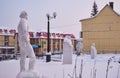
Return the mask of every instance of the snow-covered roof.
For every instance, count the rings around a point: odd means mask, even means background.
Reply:
[[[104,8],[97,14],[93,17],[87,18],[80,20],[81,21],[87,20],[90,19],[95,18],[103,11],[105,7],[109,7],[116,15],[120,16],[120,14],[119,14],[115,11],[107,4],[106,4]]]
[[[29,29],[29,31],[36,32],[47,32],[47,29]],[[64,32],[53,29],[50,29],[50,33],[64,33]]]
[[[65,33],[64,32],[53,29],[50,29],[50,38],[56,38],[56,39],[60,38],[61,39],[65,37],[65,36],[69,36],[73,39],[75,39],[75,36],[73,34]],[[30,32],[32,32],[31,35],[31,37],[36,38],[47,38],[47,29],[39,29],[33,30],[35,29],[29,29]]]
[[[17,32],[16,31],[15,29],[9,29],[6,27],[2,27],[1,25],[0,30],[0,35],[13,35]]]
[[[47,38],[47,30],[43,29],[35,29],[37,30],[33,29],[29,29],[29,34],[31,38]],[[66,37],[64,36],[69,36],[73,39],[75,39],[75,36],[72,34],[66,33],[52,29],[50,31],[50,38],[57,38],[55,39],[61,38],[59,39]],[[0,35],[14,35],[16,33],[16,29],[9,29],[6,27],[2,27],[4,28],[0,27]]]

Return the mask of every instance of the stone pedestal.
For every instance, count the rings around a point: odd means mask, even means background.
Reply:
[[[21,71],[23,72],[19,72],[16,78],[40,78],[40,76],[38,72],[30,71]]]
[[[46,62],[50,62],[51,60],[51,52],[47,52],[46,55]]]

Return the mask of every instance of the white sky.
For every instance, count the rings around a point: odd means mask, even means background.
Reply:
[[[50,25],[51,29],[52,29],[65,32],[66,33],[70,33],[75,35],[77,39],[79,37],[79,33],[81,30],[81,25],[79,21],[80,20],[85,18],[89,18],[91,13],[94,0],[0,0],[0,11],[1,9],[0,16],[0,26],[4,26],[10,28],[17,28],[17,27],[19,20],[19,15],[21,11],[25,10],[28,14],[29,15],[30,29],[38,30],[39,29],[46,29],[47,27],[47,19],[46,14],[49,13],[52,17],[52,13],[55,12],[57,13],[57,18],[50,21]],[[98,5],[98,9],[99,11],[107,4],[111,1],[115,2],[114,3],[114,10],[120,14],[120,0],[95,0],[97,5]]]

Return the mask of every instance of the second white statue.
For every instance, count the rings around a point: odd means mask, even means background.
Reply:
[[[66,36],[64,39],[63,46],[63,64],[72,64],[72,58],[73,48],[70,36]]]

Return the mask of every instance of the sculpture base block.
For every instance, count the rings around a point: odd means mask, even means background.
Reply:
[[[31,71],[22,71],[24,72],[19,72],[16,78],[40,78],[39,74],[37,72]]]

